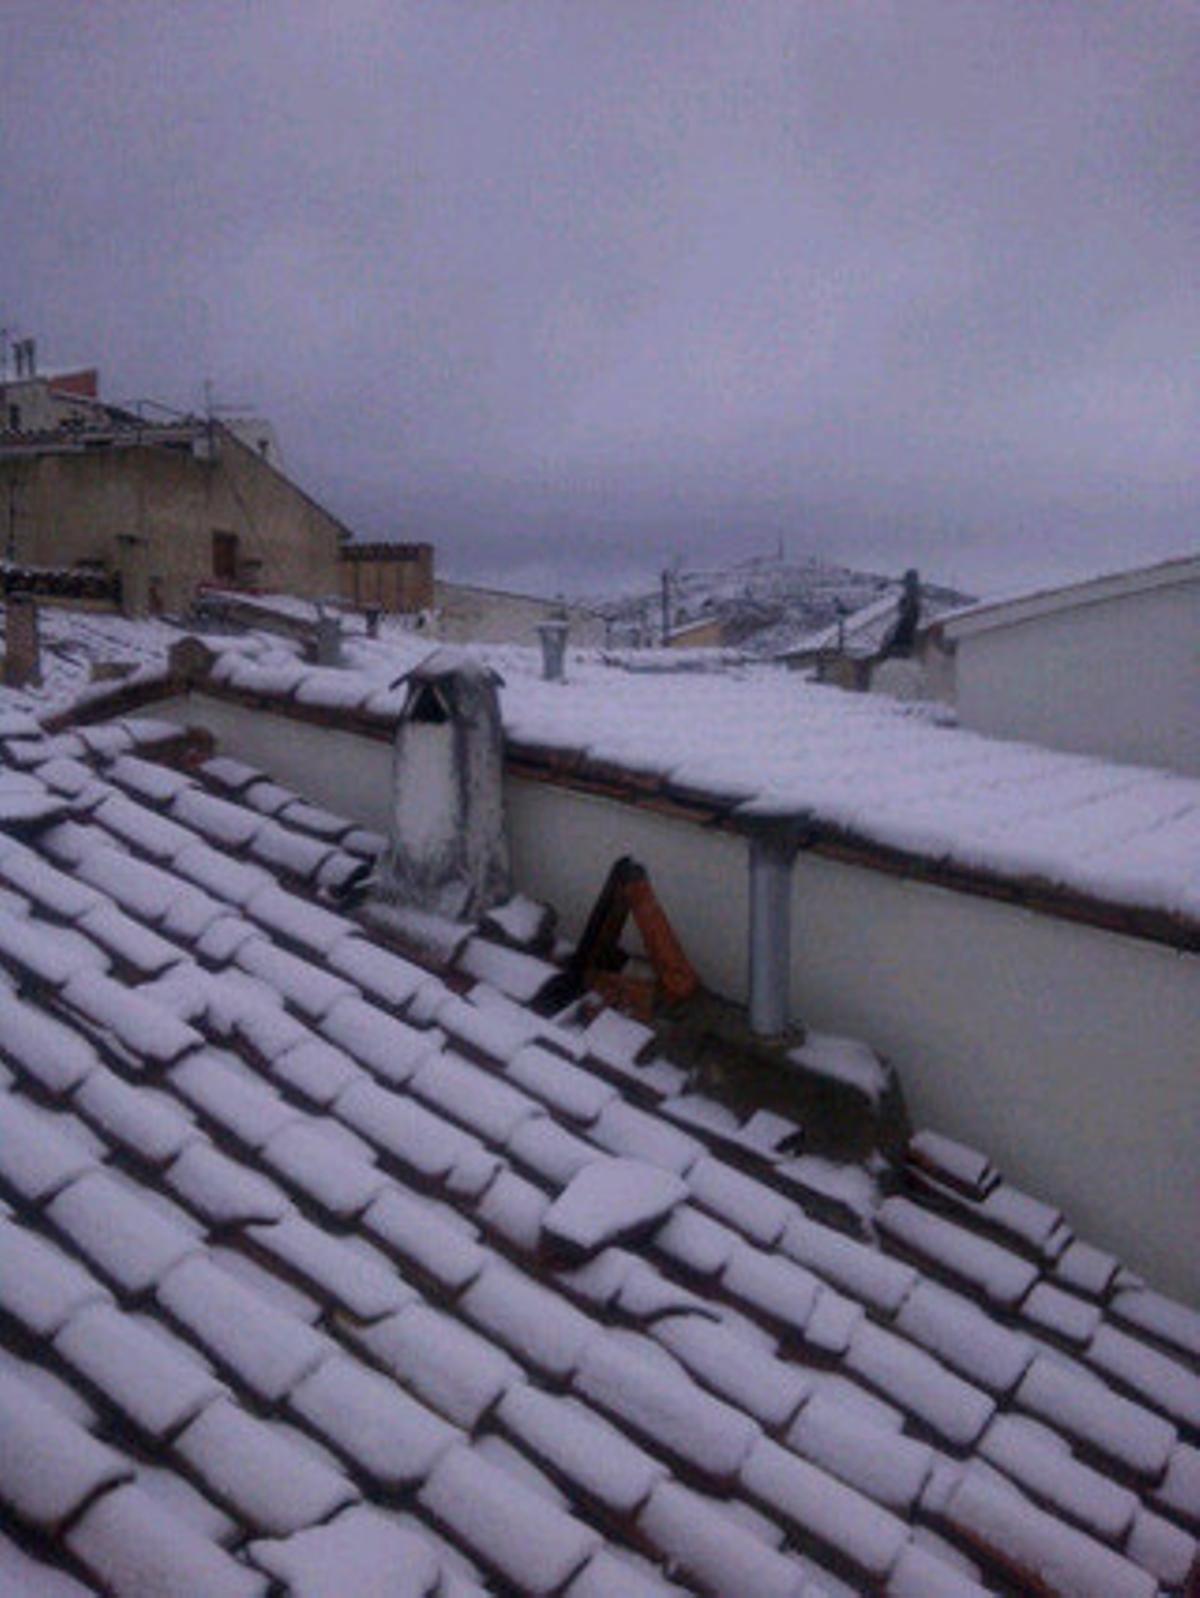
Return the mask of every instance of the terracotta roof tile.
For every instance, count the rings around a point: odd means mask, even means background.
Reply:
[[[1134,1283],[1057,1214],[1007,1183],[983,1155],[929,1135],[914,1139],[904,1191],[880,1204],[872,1182],[812,1156],[779,1157],[796,1123],[768,1112],[746,1119],[694,1090],[641,1026],[617,1016],[541,1018],[513,999],[546,973],[500,925],[468,947],[450,988],[323,901],[312,867],[356,868],[334,839],[371,854],[381,842],[233,762],[211,761],[195,780],[130,754],[126,732],[25,751],[79,811],[20,842],[0,832],[0,952],[20,989],[0,985],[0,1197],[19,1218],[0,1214],[0,1391],[34,1395],[39,1448],[7,1513],[35,1551],[118,1591],[231,1596],[265,1591],[267,1572],[298,1598],[324,1598],[405,1551],[405,1598],[462,1598],[488,1590],[623,1598],[699,1589],[714,1594],[882,1593],[889,1598],[972,1598],[1018,1580],[1060,1597],[1179,1591],[1196,1556],[1196,1316]],[[593,1194],[587,1238],[568,1264],[559,1223],[596,1171],[629,1169],[670,1194],[659,1208]]]
[[[7,1465],[0,1477],[0,1501],[20,1519],[40,1531],[54,1531],[105,1489],[134,1476],[131,1464],[53,1408],[10,1372],[0,1371],[0,1453]]]
[[[263,1598],[267,1588],[263,1578],[167,1510],[144,1488],[133,1485],[100,1496],[65,1536],[66,1547],[96,1579],[116,1593],[154,1593],[157,1598]]]

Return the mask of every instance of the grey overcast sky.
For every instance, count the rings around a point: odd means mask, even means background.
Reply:
[[[364,537],[431,538],[448,573],[559,590],[606,590],[678,556],[695,565],[785,548],[894,572],[915,562],[930,576],[982,591],[1154,560],[1200,543],[1200,4],[1137,0],[402,0],[4,0],[0,15],[0,320],[35,336],[47,362],[99,364],[108,396],[200,406],[203,383],[275,420],[292,473]]]

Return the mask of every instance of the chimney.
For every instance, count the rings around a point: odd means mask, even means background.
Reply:
[[[542,656],[542,677],[548,681],[563,681],[565,653],[569,632],[569,621],[564,617],[539,623],[536,628],[540,641]]]
[[[13,593],[8,596],[5,606],[5,633],[4,682],[6,686],[17,689],[41,682],[37,604],[32,595],[25,593]]]
[[[407,698],[396,731],[391,842],[381,870],[380,884],[383,897],[394,903],[451,920],[471,920],[510,895],[509,860],[503,808],[503,734],[497,690],[502,680],[495,672],[461,651],[439,648],[407,676]]]
[[[318,666],[337,667],[343,665],[341,624],[338,618],[328,614],[318,605],[318,615],[312,631],[312,658]]]
[[[920,619],[920,606],[921,598],[919,572],[911,567],[904,574],[902,591],[899,602],[897,622],[886,648],[886,653],[893,656],[910,656],[913,652]]]

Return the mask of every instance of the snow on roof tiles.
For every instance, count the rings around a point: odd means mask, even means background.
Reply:
[[[1130,911],[1200,923],[1200,780],[992,738],[949,726],[943,712],[807,683],[794,673],[750,664],[719,673],[634,673],[579,657],[565,682],[543,683],[531,651],[509,650],[490,654],[503,669],[502,708],[510,757],[525,771],[548,770],[558,780],[603,781],[617,789],[707,806],[736,823],[763,816],[788,817],[831,842],[928,863],[957,885],[1035,886]],[[395,704],[382,719],[367,717],[361,706],[400,671],[417,663],[422,646],[414,641],[348,640],[351,669],[334,672],[336,692],[317,692],[315,671],[283,653],[277,639],[238,639],[219,655],[210,682],[214,693],[240,693],[289,713],[374,721],[376,734],[395,720]],[[22,760],[36,765],[36,739],[24,738]]]
[[[1196,1313],[1137,1284],[1048,1205],[1016,1191],[975,1151],[922,1135],[882,1204],[869,1176],[775,1153],[794,1126],[776,1114],[756,1130],[650,1054],[654,1035],[619,1016],[544,1020],[480,978],[531,983],[540,963],[477,937],[449,987],[317,899],[287,842],[255,869],[229,855],[264,835],[337,838],[341,824],[290,796],[271,820],[241,802],[251,782],[215,761],[198,778],[224,796],[214,812],[205,787],[96,737],[82,754],[104,773],[66,796],[75,816],[7,849],[0,872],[17,896],[0,930],[16,990],[0,989],[0,1401],[0,1512],[49,1590],[201,1595],[402,1593],[435,1598],[492,1591],[602,1598],[693,1592],[798,1598],[821,1591],[948,1598],[1029,1587],[1056,1595],[1179,1593],[1195,1560],[1200,1522],[1200,1338]],[[852,1181],[863,1223],[853,1236],[808,1202],[814,1182],[835,1193]],[[542,923],[525,915],[495,929],[510,941]]]

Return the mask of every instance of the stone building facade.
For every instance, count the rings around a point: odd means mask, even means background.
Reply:
[[[119,572],[127,610],[183,609],[203,584],[277,589],[314,599],[339,594],[339,551],[351,532],[258,451],[221,422],[189,419],[161,426],[123,419],[102,425],[88,422],[38,433],[0,433],[0,539],[6,560],[22,565]]]
[[[95,367],[45,374],[22,368],[15,377],[0,378],[0,430],[16,433],[34,433],[62,427],[80,427],[95,423],[104,424],[111,419],[111,410],[99,400],[99,373]]]

